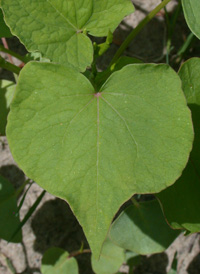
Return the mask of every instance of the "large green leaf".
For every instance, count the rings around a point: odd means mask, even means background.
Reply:
[[[195,138],[192,152],[187,166],[179,180],[172,186],[158,194],[157,196],[160,200],[162,204],[164,212],[170,224],[175,228],[183,228],[188,230],[192,232],[196,232],[200,231],[200,216],[199,212],[200,204],[200,139],[200,126],[199,122],[200,114],[200,80],[199,76],[200,72],[200,58],[193,58],[183,64],[179,72],[179,75],[181,79],[184,92],[189,106],[192,112],[192,116],[194,127],[195,134]]]
[[[100,258],[98,259],[96,259],[93,255],[91,260],[92,264],[92,267],[95,273],[98,274],[112,274],[117,272],[125,260],[125,250],[119,247],[114,244],[108,239],[104,242]]]
[[[186,21],[189,27],[194,34],[200,39],[200,1],[198,0],[182,0],[183,9]]]
[[[8,241],[16,242],[20,242],[22,238],[22,236],[21,229],[11,241],[11,237],[16,229],[19,225],[20,224],[19,217],[16,217],[17,207],[17,203],[15,193],[15,191],[11,183],[1,176],[0,177],[0,238],[4,239]]]
[[[166,222],[158,202],[159,201],[155,200],[151,201],[139,203],[138,207],[134,206],[130,206],[122,212],[112,225],[110,233],[110,237],[113,242],[122,248],[130,250],[139,254],[149,254],[161,252],[163,251],[170,245],[180,232],[178,232],[170,228]]]
[[[12,37],[12,35],[8,27],[5,23],[3,15],[1,8],[0,9],[0,38],[4,37],[9,38],[7,37]]]
[[[7,116],[9,111],[9,107],[14,93],[15,87],[15,83],[5,80],[0,80],[0,135],[5,135],[5,129],[7,122]]]
[[[69,254],[68,252],[64,250],[59,248],[54,247],[49,249],[45,252],[45,253],[42,259],[42,261],[41,270],[42,274],[78,274],[78,266],[77,261],[73,258],[69,258]]]
[[[193,129],[189,110],[182,92],[180,79],[172,69],[165,65],[129,65],[112,75],[101,89],[101,93],[95,93],[94,88],[85,76],[74,70],[60,65],[45,63],[29,62],[20,73],[19,80],[8,121],[7,136],[14,159],[27,175],[52,194],[68,201],[71,207],[83,228],[94,255],[98,256],[113,217],[121,205],[135,193],[143,193],[158,192],[170,185],[179,177],[187,162],[193,139]]]
[[[91,64],[93,57],[93,49],[91,41],[83,32],[88,31],[91,35],[100,36],[106,36],[109,31],[113,31],[124,17],[126,15],[134,11],[133,5],[130,0],[80,0],[42,0],[38,1],[26,0],[18,0],[17,2],[12,0],[1,0],[1,4],[5,15],[5,19],[12,31],[22,41],[29,51],[40,51],[44,56],[62,64],[71,65],[81,71],[83,71]]]

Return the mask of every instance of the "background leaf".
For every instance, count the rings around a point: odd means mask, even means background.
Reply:
[[[156,199],[152,201],[144,202],[139,203],[139,207],[134,206],[130,206],[122,212],[112,225],[110,233],[110,237],[113,242],[122,248],[130,250],[139,254],[147,254],[158,253],[164,251],[174,240],[180,232],[178,231],[172,230],[166,222],[158,202]]]
[[[95,93],[94,88],[85,76],[72,69],[59,65],[48,63],[29,62],[21,71],[15,96],[11,106],[7,131],[7,136],[13,157],[28,177],[35,181],[50,193],[67,201],[81,224],[88,240],[94,256],[98,257],[113,217],[121,205],[135,193],[157,192],[172,184],[180,175],[187,161],[193,138],[193,129],[189,110],[186,105],[179,78],[174,71],[165,65],[129,65],[121,70],[112,74],[99,93]]]
[[[200,126],[199,122],[200,112],[200,82],[199,78],[200,66],[200,58],[192,58],[184,63],[179,71],[179,75],[182,81],[182,86],[189,106],[192,112],[192,116],[195,134],[195,137],[193,147],[188,164],[179,180],[172,186],[161,192],[157,196],[161,202],[166,217],[169,223],[175,228],[183,228],[188,230],[191,232],[196,232],[200,231],[200,217],[199,213],[200,203],[200,171]]]
[[[52,248],[48,249],[45,253],[43,257],[42,262],[41,270],[42,274],[78,274],[78,265],[75,258],[68,258],[69,254],[68,252],[62,249],[55,247]]]
[[[92,257],[92,267],[95,273],[98,274],[112,274],[117,272],[122,264],[125,260],[125,253],[124,249],[121,248],[112,243],[108,238],[104,243],[103,246],[100,257],[101,258],[97,259],[93,256]]]
[[[63,0],[41,0],[40,2],[29,0],[19,0],[17,3],[12,0],[1,0],[2,8],[5,14],[6,21],[14,34],[22,41],[29,51],[38,51],[42,53],[44,57],[48,58],[55,62],[72,66],[81,71],[85,71],[86,67],[92,63],[93,57],[93,48],[90,40],[83,32],[87,31],[96,36],[106,36],[109,30],[113,31],[124,17],[126,15],[134,11],[133,6],[130,0],[85,0],[81,1]]]
[[[200,39],[200,1],[198,0],[182,0],[183,9],[186,21],[191,31]]]
[[[0,135],[5,135],[5,130],[7,122],[7,116],[9,111],[10,103],[11,103],[15,88],[15,83],[5,80],[0,80]]]
[[[12,37],[12,35],[9,28],[8,27],[5,23],[1,7],[0,10],[0,38],[4,37],[7,38]]]
[[[9,241],[14,231],[19,225],[20,224],[19,217],[16,217],[17,208],[17,204],[14,187],[13,187],[11,183],[4,178],[4,177],[0,176],[0,238]],[[21,229],[12,240],[12,242],[16,242],[16,243],[20,242],[22,238],[22,236]]]

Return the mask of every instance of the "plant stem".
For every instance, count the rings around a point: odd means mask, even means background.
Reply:
[[[81,251],[80,250],[78,251],[73,252],[68,256],[68,260],[69,259],[76,256],[86,253],[91,253],[91,250],[89,249],[85,249]]]
[[[165,0],[161,3],[152,11],[144,18],[136,28],[132,30],[132,31],[125,40],[120,47],[111,61],[110,65],[108,66],[111,67],[117,61],[122,54],[132,41],[137,35],[144,27],[147,24],[153,19],[158,12],[168,4],[171,0]]]
[[[30,183],[30,179],[28,179],[16,190],[15,195],[17,198],[18,196],[23,190],[25,186],[29,183]]]
[[[6,38],[2,37],[1,40],[5,49],[9,50],[8,44],[7,43]],[[13,61],[12,57],[8,52],[8,56],[10,63],[14,64]]]
[[[47,191],[43,190],[39,197],[37,199],[27,213],[23,219],[20,223],[19,225],[16,229],[13,234],[10,238],[8,242],[10,242],[16,235],[24,225],[31,216],[36,209],[40,202],[44,196],[46,192]]]
[[[19,67],[12,64],[6,61],[0,56],[0,67],[1,67],[8,70],[9,71],[10,71],[16,74],[19,74],[21,69]]]
[[[7,49],[1,45],[0,46],[0,51],[8,54],[12,56],[25,63],[25,62],[24,58],[20,55],[14,52],[9,49]]]
[[[132,197],[131,200],[134,206],[138,208],[139,208],[140,205],[135,198]]]

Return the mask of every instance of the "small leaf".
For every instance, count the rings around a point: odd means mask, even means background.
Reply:
[[[177,274],[177,267],[178,263],[177,256],[177,251],[174,255],[174,257],[171,268],[169,272],[166,274]]]
[[[12,35],[9,28],[8,27],[5,23],[1,7],[0,10],[0,38],[4,37],[7,38],[12,37]]]
[[[179,75],[181,79],[182,83],[182,87],[187,101],[188,105],[194,104],[195,105],[199,105],[200,107],[200,80],[199,76],[200,70],[200,58],[191,58],[182,65],[179,71]]]
[[[198,0],[182,0],[183,9],[185,18],[188,25],[192,32],[200,39],[200,1]]]
[[[129,267],[129,272],[127,273],[132,274],[133,274],[134,268],[140,264],[141,262],[141,256],[138,254],[131,251],[126,251],[126,255],[125,253],[126,259],[126,263]]]
[[[17,210],[17,203],[15,193],[15,191],[11,183],[1,176],[0,177],[0,238],[9,241],[11,236],[16,228],[18,227],[20,223],[19,219],[15,214]],[[17,243],[21,241],[22,238],[21,229],[12,240],[12,242],[16,242]]]
[[[139,203],[139,207],[134,206],[130,206],[122,212],[112,225],[110,233],[110,237],[113,242],[122,248],[130,250],[139,254],[149,254],[161,252],[165,250],[174,240],[180,232],[178,231],[172,230],[166,222],[162,213],[161,209],[157,200],[152,201],[144,202]]]
[[[22,41],[29,51],[38,51],[42,53],[44,57],[48,58],[55,62],[72,66],[81,71],[85,71],[86,67],[91,65],[93,58],[93,49],[91,40],[84,34],[88,32],[92,35],[99,36],[106,36],[110,29],[111,33],[118,25],[124,16],[134,11],[133,5],[130,0],[85,0],[79,1],[75,0],[40,0],[39,2],[30,0],[18,0],[17,3],[12,0],[1,0],[2,8],[5,14],[5,19],[14,34]]]
[[[5,130],[7,122],[7,116],[9,111],[10,103],[11,103],[15,88],[15,83],[5,80],[0,80],[0,135],[5,135]]]
[[[115,245],[108,239],[104,242],[100,257],[101,258],[97,259],[93,256],[92,257],[92,267],[95,273],[98,274],[112,274],[117,272],[125,260],[125,250]]]
[[[163,191],[157,195],[162,204],[165,215],[169,223],[175,228],[183,228],[188,230],[191,232],[200,232],[200,216],[199,212],[200,204],[200,171],[200,128],[199,124],[200,110],[200,82],[199,78],[200,66],[200,58],[192,58],[184,63],[181,67],[179,74],[182,81],[182,86],[189,106],[192,112],[192,116],[195,134],[195,137],[193,147],[188,164],[179,180],[172,186]]]
[[[67,201],[82,226],[94,256],[98,257],[112,220],[121,205],[136,193],[152,193],[157,192],[172,184],[180,175],[187,162],[193,139],[193,129],[189,110],[182,92],[180,80],[176,73],[166,65],[129,65],[121,70],[112,74],[99,93],[95,93],[94,88],[85,76],[74,70],[60,65],[45,63],[29,62],[21,71],[14,99],[11,105],[7,130],[7,135],[12,154],[15,160],[29,178],[33,180],[50,193]]]
[[[69,254],[68,252],[64,250],[59,248],[54,247],[49,249],[48,249],[45,253],[42,259],[42,263],[41,270],[42,274],[78,274],[78,266],[77,261],[73,258],[69,258]]]

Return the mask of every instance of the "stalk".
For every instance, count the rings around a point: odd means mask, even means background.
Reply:
[[[171,0],[165,0],[162,2],[152,11],[142,20],[136,28],[132,30],[132,31],[125,40],[117,51],[110,63],[109,67],[111,67],[119,58],[129,45],[132,41],[137,35],[144,27],[147,24],[154,18],[156,14],[168,4]]]
[[[25,63],[25,61],[24,57],[23,57],[20,55],[14,52],[9,49],[7,49],[1,45],[0,46],[0,51],[8,54],[16,58],[24,63]]]
[[[16,74],[19,74],[21,69],[18,67],[6,61],[0,56],[0,67],[8,70],[9,71],[10,71]]]

